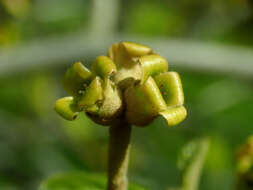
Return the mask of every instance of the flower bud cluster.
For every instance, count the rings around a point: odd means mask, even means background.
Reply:
[[[146,46],[130,42],[123,42],[113,45],[109,48],[107,56],[99,56],[92,64],[90,70],[79,62],[75,63],[68,69],[63,78],[63,87],[70,96],[58,100],[55,105],[55,110],[64,118],[68,120],[73,120],[77,117],[78,113],[83,111],[94,121],[103,125],[109,125],[116,120],[120,119],[137,126],[145,126],[157,117],[162,116],[167,122],[168,126],[174,126],[184,120],[187,114],[184,105],[184,98],[181,80],[178,72],[168,71],[168,64],[165,58],[153,52],[152,49]]]

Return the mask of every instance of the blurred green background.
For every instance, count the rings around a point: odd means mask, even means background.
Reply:
[[[80,170],[105,173],[106,169],[106,161],[108,138],[108,130],[93,123],[83,114],[74,122],[63,121],[52,109],[56,99],[65,95],[61,85],[61,77],[68,66],[74,62],[81,60],[88,66],[96,56],[104,53],[111,43],[127,40],[143,43],[152,47],[169,61],[171,70],[177,70],[181,75],[184,88],[186,107],[188,111],[188,118],[179,126],[170,129],[162,119],[157,119],[147,128],[134,128],[133,133],[129,176],[130,181],[141,184],[155,190],[167,190],[180,184],[180,171],[178,167],[179,156],[185,144],[196,138],[209,135],[210,145],[200,183],[200,190],[211,190],[216,189],[233,190],[235,181],[235,155],[238,147],[253,131],[253,84],[253,4],[251,0],[160,0],[156,1],[150,0],[106,0],[0,0],[0,190],[35,190],[41,180],[57,172]]]

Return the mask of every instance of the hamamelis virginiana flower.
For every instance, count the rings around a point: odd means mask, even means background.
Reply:
[[[62,81],[64,89],[70,96],[58,100],[55,105],[55,110],[64,118],[68,120],[72,120],[76,118],[79,112],[83,111],[94,121],[100,124],[109,125],[117,119],[124,120],[130,124],[138,126],[144,126],[148,124],[158,116],[162,116],[167,122],[168,126],[174,126],[184,120],[187,114],[184,105],[184,98],[181,80],[179,74],[173,71],[169,71],[168,64],[165,58],[153,52],[152,49],[146,46],[130,42],[122,42],[118,44],[114,44],[109,48],[107,56],[101,56],[97,57],[91,66],[91,71],[79,62],[73,64],[67,71],[64,76]]]
[[[110,137],[108,160],[108,175],[107,190],[127,190],[127,170],[129,153],[131,129],[131,125],[140,126],[145,126],[159,116],[164,118],[169,126],[173,126],[178,124],[185,119],[187,114],[184,105],[184,96],[180,77],[178,73],[169,70],[166,59],[155,53],[150,47],[130,42],[121,42],[110,47],[106,56],[100,56],[95,59],[91,66],[90,70],[79,62],[73,64],[67,71],[64,76],[62,81],[64,89],[71,96],[58,99],[55,105],[55,110],[64,118],[68,120],[74,120],[80,112],[84,112],[95,122],[104,125],[110,125],[109,131]]]

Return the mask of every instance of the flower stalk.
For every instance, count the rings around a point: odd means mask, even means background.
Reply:
[[[128,184],[127,173],[130,148],[130,146],[131,126],[127,123],[123,121],[112,125],[109,130],[110,132],[109,152],[108,161],[108,177],[107,190],[127,190]]]

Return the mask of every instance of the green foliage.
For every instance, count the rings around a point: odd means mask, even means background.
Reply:
[[[3,177],[2,179],[0,175],[0,188],[6,190],[18,190],[18,188],[14,185],[10,183],[9,183],[8,179],[4,178]]]
[[[106,186],[106,180],[105,176],[97,174],[78,172],[74,172],[76,173],[65,173],[56,175],[49,178],[47,180],[43,182],[39,188],[39,190],[104,190]],[[146,190],[146,189],[142,187],[137,185],[129,184],[129,190]]]
[[[172,8],[167,6],[165,2],[154,3],[154,1],[150,2],[145,2],[137,1],[139,2],[134,1],[134,6],[131,10],[126,13],[128,16],[126,22],[127,23],[124,28],[124,30],[130,33],[135,33],[153,36],[156,35],[180,35],[185,27],[185,22],[184,17],[180,16],[179,12]]]

